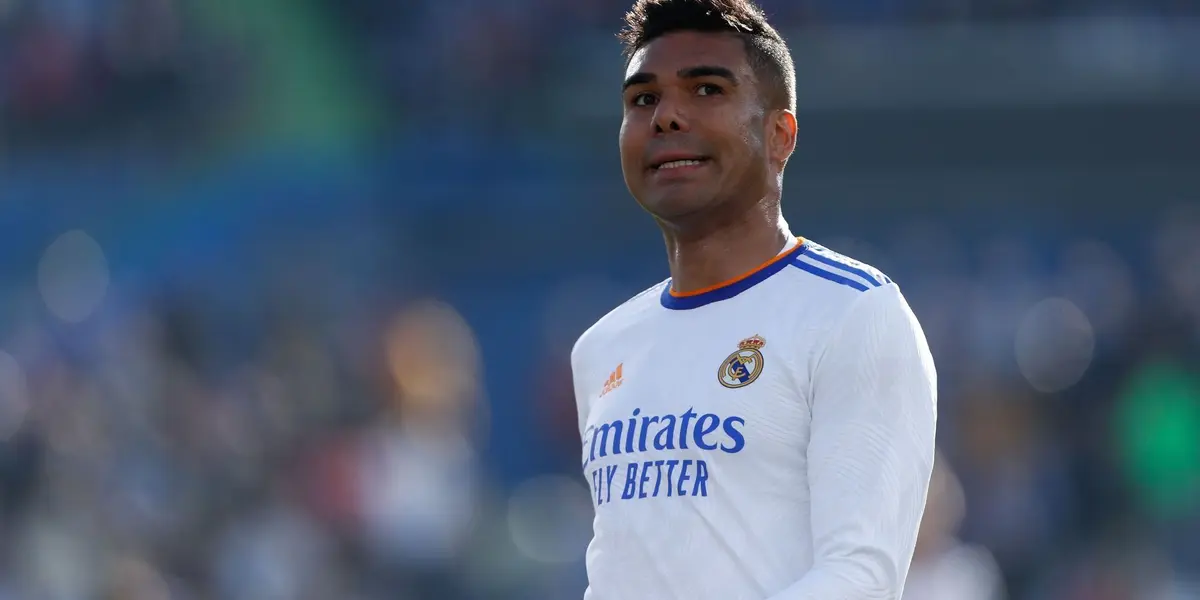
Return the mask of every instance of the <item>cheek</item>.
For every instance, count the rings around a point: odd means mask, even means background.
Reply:
[[[766,137],[762,121],[757,119],[750,119],[740,127],[741,137],[741,142],[744,147],[741,157],[746,163],[754,163],[763,160],[766,155]]]
[[[618,142],[621,159],[623,165],[635,164],[640,162],[642,150],[645,142],[632,133],[630,125],[627,121],[623,121],[619,134]]]
[[[765,145],[765,133],[763,119],[756,117],[751,117],[744,120],[739,128],[742,134],[743,143],[748,147],[757,151]]]

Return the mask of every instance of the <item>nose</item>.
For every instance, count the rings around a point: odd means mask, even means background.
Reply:
[[[659,100],[655,110],[654,119],[655,133],[660,134],[668,131],[677,132],[685,132],[689,130],[688,121],[682,106],[677,102],[668,99],[664,97]]]

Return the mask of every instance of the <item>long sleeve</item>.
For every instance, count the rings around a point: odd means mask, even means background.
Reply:
[[[576,413],[579,431],[583,436],[588,413],[588,397],[583,382],[584,377],[582,373],[581,360],[581,353],[579,349],[579,343],[577,343],[572,350],[570,358],[572,383],[576,407]]]
[[[800,580],[769,600],[898,600],[902,593],[923,512],[933,464],[936,422],[936,371],[923,331],[897,286],[891,284],[864,292],[832,332],[824,353],[815,360],[812,394],[812,420],[808,459],[815,566]]]

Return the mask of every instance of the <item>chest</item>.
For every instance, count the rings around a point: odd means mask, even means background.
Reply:
[[[802,453],[808,437],[807,373],[798,363],[803,348],[787,336],[788,327],[762,315],[723,316],[719,314],[703,319],[680,319],[657,327],[632,330],[606,356],[609,374],[590,399],[583,443],[584,465],[630,459],[654,460],[659,457],[730,462],[750,460],[758,464],[789,461]]]

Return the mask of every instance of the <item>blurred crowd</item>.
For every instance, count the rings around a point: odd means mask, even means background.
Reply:
[[[471,0],[396,3],[373,0],[279,0],[187,2],[182,0],[111,0],[103,3],[65,0],[5,0],[0,3],[0,106],[8,135],[28,144],[68,139],[73,145],[100,137],[109,146],[152,142],[157,152],[210,151],[216,147],[274,140],[283,133],[329,144],[330,137],[371,136],[379,120],[416,122],[435,117],[449,121],[501,126],[516,120],[535,123],[544,103],[533,101],[531,92],[580,67],[576,55],[561,50],[582,36],[613,35],[630,3],[625,0],[482,2]],[[1120,17],[1164,21],[1200,14],[1196,1],[1182,0],[765,0],[762,4],[780,29],[809,31],[836,25],[972,24],[1057,19]]]
[[[481,341],[461,314],[445,302],[423,299],[396,303],[394,311],[338,318],[264,300],[254,333],[230,331],[231,316],[202,293],[133,301],[114,286],[101,247],[83,232],[70,232],[49,244],[36,267],[36,283],[13,287],[0,362],[0,532],[0,599],[573,598],[583,585],[579,562],[589,532],[591,505],[575,462],[578,444],[564,345],[530,351],[542,376],[516,396],[491,397],[484,388]],[[976,246],[925,223],[902,232],[905,260],[887,259],[888,247],[855,240],[831,240],[892,267],[922,321],[939,364],[942,446],[908,596],[914,599],[1040,598],[1158,600],[1196,597],[1200,565],[1200,462],[1200,214],[1174,213],[1153,239],[1155,277],[1144,278],[1109,244],[1091,239],[1066,242],[1049,268],[1003,238]],[[544,473],[522,481],[506,480],[489,445],[488,433],[520,425],[493,421],[494,402],[532,401],[540,418],[524,433],[524,447],[556,457]],[[596,315],[550,287],[528,295],[559,297],[540,311],[567,313],[576,324]],[[307,283],[290,293],[319,295],[332,281]]]
[[[504,252],[531,237],[496,228],[502,216],[532,230],[557,228],[543,206],[504,210],[526,196],[579,199],[570,173],[525,173],[531,183],[478,199],[448,232],[404,220],[393,206],[434,200],[337,166],[339,152],[395,140],[420,148],[428,131],[443,131],[470,168],[452,164],[435,200],[454,205],[487,171],[524,168],[519,156],[497,156],[487,130],[463,141],[459,118],[499,128],[538,120],[555,97],[554,81],[574,36],[612,34],[627,3],[612,0],[484,2],[76,0],[0,0],[0,382],[0,600],[579,599],[592,509],[576,460],[579,442],[566,353],[583,326],[665,273],[652,249],[620,264],[644,234],[516,262]],[[797,232],[879,267],[900,284],[924,325],[940,370],[940,455],[906,600],[1181,600],[1200,595],[1200,198],[1182,197],[1177,210],[1147,215],[1131,200],[1118,234],[1105,229],[971,233],[959,216],[927,216],[843,237],[794,216]],[[1105,14],[1170,19],[1200,11],[1189,1],[961,0],[764,1],[779,25],[800,31],[844,24],[1007,23]],[[282,147],[307,158],[243,163],[230,157]],[[522,141],[573,132],[523,129]]]

